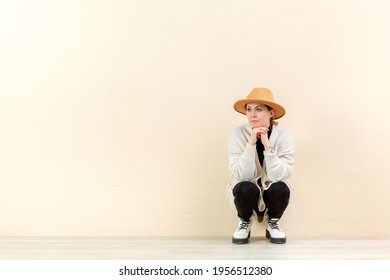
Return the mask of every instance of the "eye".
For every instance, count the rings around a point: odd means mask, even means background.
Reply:
[[[247,112],[250,112],[251,110],[250,106],[249,108],[248,106],[246,109]]]
[[[259,107],[257,107],[256,110],[257,112],[261,112],[263,110]]]

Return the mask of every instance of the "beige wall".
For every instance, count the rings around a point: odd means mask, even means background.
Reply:
[[[230,0],[195,1],[171,0],[29,1],[1,1],[0,8],[0,144],[0,235],[135,235],[230,236],[236,225],[235,213],[226,206],[224,194],[229,175],[227,163],[227,136],[231,128],[246,121],[232,110],[232,104],[238,99],[246,96],[253,87],[262,86],[271,88],[280,102],[287,108],[287,114],[279,123],[292,131],[296,141],[296,164],[292,182],[295,188],[294,198],[281,224],[289,236],[390,237],[389,143],[390,61],[389,48],[390,2],[375,0],[278,1]],[[255,233],[263,234],[261,225]]]

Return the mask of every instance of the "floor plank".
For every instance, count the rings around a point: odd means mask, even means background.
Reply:
[[[267,260],[305,260],[309,259],[318,260],[339,260],[346,259],[355,260],[390,259],[390,239],[337,239],[315,238],[289,238],[286,244],[272,244],[263,237],[251,238],[250,244],[240,245],[232,244],[230,239],[225,237],[204,238],[200,237],[191,238],[187,237],[0,237],[0,259],[5,260],[69,260],[163,260],[228,260],[262,259]]]

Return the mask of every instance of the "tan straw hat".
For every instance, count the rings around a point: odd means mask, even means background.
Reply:
[[[246,114],[246,105],[249,103],[260,103],[268,106],[274,109],[275,113],[274,114],[274,119],[277,119],[282,117],[285,113],[286,112],[284,108],[280,105],[274,102],[274,97],[272,93],[269,89],[265,88],[254,88],[251,92],[247,97],[246,99],[242,99],[237,101],[234,105],[234,109],[238,112],[244,114]]]

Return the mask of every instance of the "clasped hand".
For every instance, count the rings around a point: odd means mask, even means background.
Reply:
[[[264,127],[260,127],[256,128],[253,128],[252,131],[249,141],[249,144],[254,145],[256,145],[257,139],[260,138],[263,145],[266,150],[270,147],[270,143],[268,137],[268,128]]]

